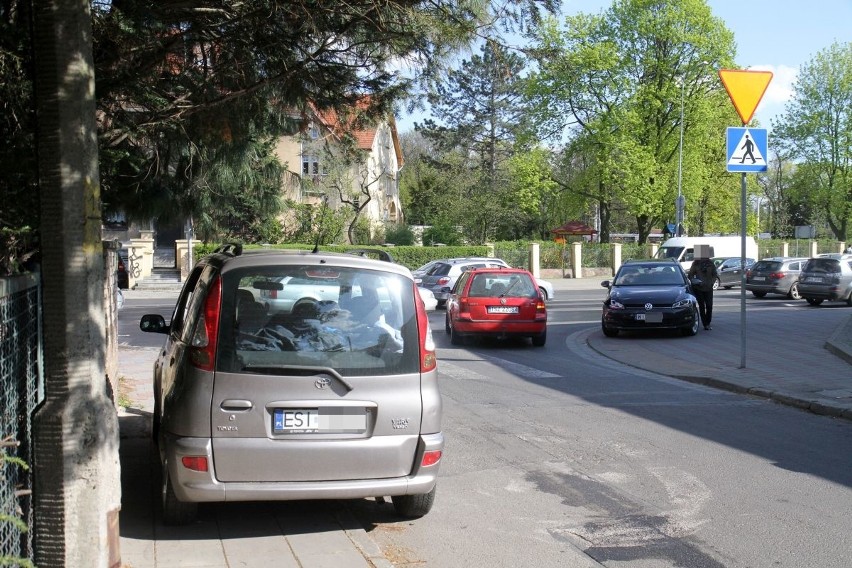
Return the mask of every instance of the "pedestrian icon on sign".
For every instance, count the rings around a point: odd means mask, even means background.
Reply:
[[[740,163],[744,163],[747,156],[751,158],[752,164],[757,163],[753,153],[754,144],[748,135],[746,133],[745,138],[745,144],[739,149],[745,149],[745,153],[744,153]]]
[[[768,166],[766,157],[767,149],[767,138],[766,129],[750,128],[727,128],[727,172],[751,172],[766,171]]]

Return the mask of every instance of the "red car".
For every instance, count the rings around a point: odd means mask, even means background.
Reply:
[[[453,345],[461,345],[465,337],[488,336],[503,338],[515,336],[530,337],[534,346],[544,346],[546,342],[546,329],[547,315],[545,303],[533,276],[528,270],[508,268],[481,268],[464,272],[455,283],[446,304],[445,328]]]

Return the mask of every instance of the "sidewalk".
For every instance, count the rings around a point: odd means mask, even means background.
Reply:
[[[833,302],[810,312],[809,317],[792,323],[788,313],[769,314],[773,324],[757,329],[751,324],[747,310],[746,328],[745,368],[740,368],[742,359],[740,313],[715,311],[712,331],[699,330],[698,336],[681,338],[663,334],[634,335],[606,338],[597,327],[585,335],[587,344],[601,355],[631,366],[688,381],[744,394],[758,396],[819,414],[852,419],[852,310],[844,305]],[[577,279],[550,278],[554,286],[557,300],[567,300],[573,291],[599,291],[602,302],[606,290],[599,285],[607,277],[592,277]],[[785,301],[780,299],[766,300],[766,309],[771,309],[772,302]]]

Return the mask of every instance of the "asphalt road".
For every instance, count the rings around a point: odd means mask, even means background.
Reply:
[[[541,349],[522,343],[483,342],[462,348],[452,347],[443,332],[443,312],[432,315],[437,339],[447,445],[435,507],[424,519],[406,523],[385,515],[370,501],[356,501],[351,506],[388,557],[396,566],[538,566],[827,567],[846,567],[852,554],[852,521],[846,513],[852,505],[852,424],[749,397],[687,383],[621,365],[590,351],[581,341],[584,334],[599,333],[601,291],[574,292],[551,303],[548,345]],[[737,289],[717,292],[717,310],[739,310],[740,294]],[[761,310],[750,315],[752,326],[760,329]]]

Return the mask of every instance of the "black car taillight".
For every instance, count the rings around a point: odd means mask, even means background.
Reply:
[[[771,279],[777,279],[779,280],[784,278],[786,274],[787,273],[783,272],[779,271],[780,272],[772,272],[767,276]]]
[[[437,364],[436,350],[434,342],[431,328],[426,310],[425,305],[417,289],[416,284],[412,284],[412,290],[416,299],[415,303],[418,332],[418,336],[420,368],[420,372],[423,373],[434,370]]]
[[[193,365],[201,370],[212,371],[215,365],[221,297],[221,279],[217,276],[214,280],[206,296],[201,316],[197,322],[190,346],[190,359]]]

